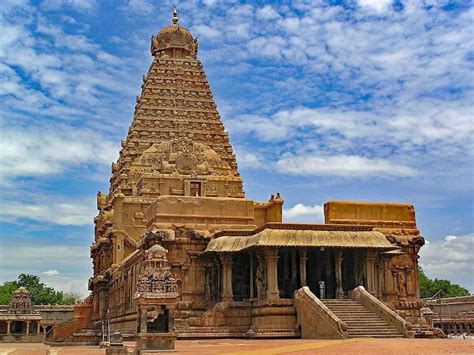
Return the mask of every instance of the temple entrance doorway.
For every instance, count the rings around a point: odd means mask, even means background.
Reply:
[[[335,260],[335,250],[326,248],[308,248],[307,275],[307,285],[314,294],[319,298],[336,298],[336,287]],[[324,281],[324,285],[319,283]],[[321,286],[325,286],[323,291]]]
[[[282,248],[279,250],[278,267],[278,282],[279,294],[280,298],[293,298],[293,293],[301,287],[299,264],[300,264],[300,259],[298,251],[296,248]]]

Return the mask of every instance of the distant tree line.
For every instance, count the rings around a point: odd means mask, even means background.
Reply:
[[[81,298],[78,294],[57,291],[51,287],[46,286],[40,279],[38,276],[21,273],[16,281],[7,281],[0,285],[0,304],[5,305],[10,303],[13,292],[20,287],[25,287],[30,292],[33,305],[71,305],[80,302]]]
[[[419,269],[420,298],[429,298],[433,296],[441,289],[441,297],[453,297],[466,296],[470,295],[469,290],[457,284],[451,283],[450,281],[436,278],[434,280],[427,277],[422,268],[420,266]]]

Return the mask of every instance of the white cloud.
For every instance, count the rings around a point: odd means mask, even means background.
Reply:
[[[50,269],[41,273],[48,276],[57,276],[59,275],[59,271],[55,269]]]
[[[426,244],[420,250],[420,264],[429,278],[446,279],[458,284],[469,289],[471,293],[474,293],[474,279],[472,273],[474,269],[474,233],[460,236],[448,235],[443,240],[433,241]]]
[[[255,152],[250,152],[244,149],[239,148],[237,149],[234,147],[237,160],[239,167],[244,167],[262,169],[265,163],[261,157]]]
[[[6,221],[11,223],[21,219],[29,219],[48,224],[65,225],[74,225],[78,226],[85,225],[91,225],[94,217],[96,213],[94,196],[87,200],[83,200],[76,198],[69,200],[65,198],[59,198],[53,195],[51,195],[46,198],[24,202],[20,202],[3,198],[0,207],[0,220]]]
[[[47,273],[42,273],[41,278],[47,286],[51,286],[60,291],[79,293],[83,297],[87,296],[87,281],[92,271],[92,264],[89,255],[89,249],[87,245],[78,246],[68,245],[60,245],[51,242],[47,245],[38,241],[29,245],[5,242],[0,245],[0,282],[16,280],[20,273],[25,273],[38,275],[39,271],[47,269]],[[50,269],[50,265],[55,265],[62,273],[55,274],[56,269]]]
[[[280,172],[284,173],[300,175],[308,175],[331,176],[349,177],[368,176],[389,177],[396,176],[401,177],[414,176],[417,172],[410,167],[393,163],[382,159],[374,159],[353,155],[319,156],[316,153],[312,155],[307,154],[298,156],[290,154],[284,156],[277,161],[277,166]]]
[[[323,206],[317,205],[311,206],[310,204],[309,206],[299,203],[288,209],[283,209],[283,222],[286,223],[324,223],[324,215]]]
[[[194,30],[193,32],[196,37],[201,36],[205,38],[216,38],[220,36],[221,34],[218,30],[210,26],[204,25],[198,25],[193,28]]]
[[[3,127],[0,136],[0,177],[4,180],[25,176],[40,176],[63,173],[70,168],[88,164],[92,166],[97,164],[108,165],[113,161],[117,154],[117,148],[115,144],[104,139],[91,130],[63,126],[49,127],[40,127],[30,126],[26,128],[18,127]]]
[[[124,10],[127,11],[132,11],[138,13],[149,13],[153,11],[154,11],[154,7],[152,3],[150,1],[146,0],[128,0],[127,4],[124,6]],[[171,10],[170,13],[171,15]]]
[[[375,11],[378,12],[382,12],[387,10],[392,4],[393,0],[358,0],[358,2],[361,7],[365,7]]]
[[[277,11],[270,5],[266,5],[261,8],[259,8],[256,12],[257,18],[264,20],[273,20],[277,19],[281,17]]]
[[[84,11],[93,9],[96,5],[96,0],[46,0],[42,2],[42,7],[48,10],[57,10],[63,7],[71,8],[80,11]]]

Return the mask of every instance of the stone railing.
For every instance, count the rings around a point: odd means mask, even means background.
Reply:
[[[367,309],[371,312],[376,314],[380,316],[383,320],[394,327],[406,337],[409,338],[413,338],[415,333],[412,329],[412,325],[383,303],[367,291],[365,289],[363,286],[359,286],[351,292],[351,298],[352,298],[358,301]]]
[[[347,325],[342,321],[313,294],[308,287],[305,286],[294,292],[294,302],[297,314],[297,323],[301,328],[301,332],[302,338],[311,338],[315,339],[319,338],[338,339],[343,339],[348,337],[347,332]]]

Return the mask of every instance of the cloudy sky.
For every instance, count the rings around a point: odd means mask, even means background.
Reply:
[[[285,200],[285,221],[322,222],[322,203],[333,199],[414,203],[419,227],[428,244],[421,251],[421,262],[429,277],[450,278],[474,291],[473,180],[473,15],[471,1],[413,1],[371,0],[337,1],[177,1],[181,25],[189,28],[200,41],[199,52],[221,114],[236,151],[248,198],[266,201],[271,193],[280,192]],[[85,294],[91,267],[88,250],[93,238],[96,191],[107,191],[111,162],[117,159],[121,139],[125,138],[142,80],[152,60],[149,51],[150,36],[170,24],[172,2],[151,0],[47,0],[43,1],[1,0],[0,5],[0,229],[0,282],[15,279],[20,272],[36,273],[52,286]]]

